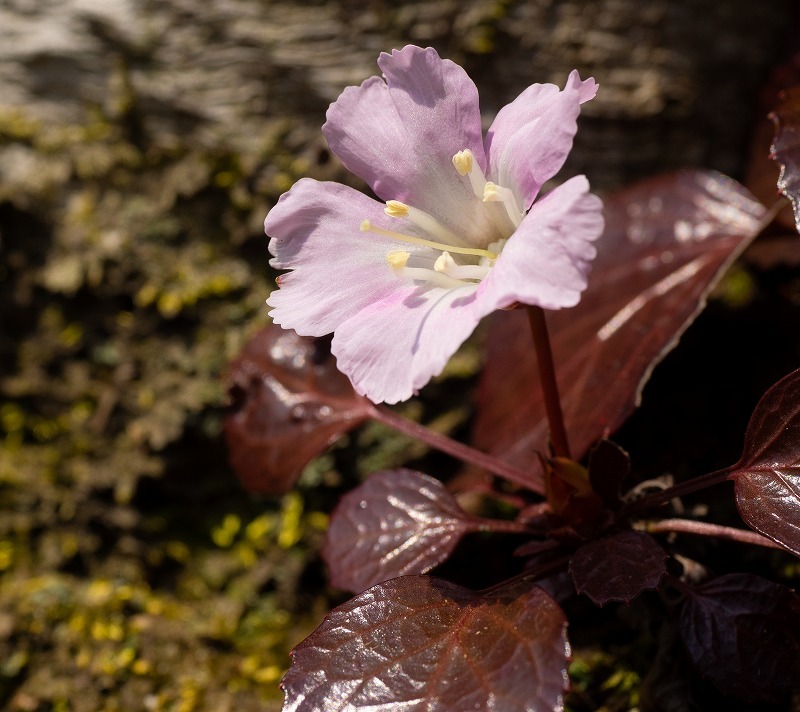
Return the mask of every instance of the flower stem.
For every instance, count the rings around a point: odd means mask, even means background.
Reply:
[[[403,417],[384,407],[372,407],[370,415],[373,419],[411,437],[419,440],[434,448],[465,462],[472,463],[527,489],[540,494],[544,494],[544,485],[534,474],[517,468],[496,458],[434,431],[416,422]]]
[[[666,532],[677,532],[694,534],[724,539],[771,548],[782,549],[778,544],[756,532],[699,521],[675,518],[645,523],[646,530],[651,533]]]
[[[535,348],[544,403],[550,429],[550,434],[554,455],[571,459],[571,455],[566,432],[558,389],[552,352],[544,311],[540,306],[528,306],[527,310]]]

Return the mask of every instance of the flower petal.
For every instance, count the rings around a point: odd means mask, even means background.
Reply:
[[[390,225],[382,204],[349,187],[334,183],[300,179],[278,202],[265,219],[265,230],[271,237],[268,250],[275,256],[270,263],[274,268],[294,270],[279,277],[280,289],[273,291],[267,302],[273,309],[270,314],[275,322],[302,335],[319,336],[333,332],[338,326],[368,305],[408,286],[393,273],[386,260],[387,252],[398,245],[380,236],[361,233],[360,222],[366,218],[378,225]]]
[[[575,70],[570,74],[563,92],[558,90],[556,86],[535,84],[527,88],[510,104],[501,109],[486,136],[486,150],[491,180],[514,191],[521,208],[528,209],[545,181],[554,176],[562,166],[572,146],[581,104],[596,96],[597,84],[592,77],[583,82]]]
[[[588,192],[589,186],[585,176],[576,176],[553,190],[536,202],[506,245],[494,266],[482,283],[478,295],[481,315],[517,302],[553,309],[574,306],[579,301],[580,293],[586,288],[590,262],[596,254],[595,248],[591,243],[601,235],[604,225],[601,199]]]
[[[338,368],[349,376],[357,392],[376,402],[396,403],[408,399],[434,376],[440,374],[449,359],[472,332],[481,318],[476,309],[475,285],[457,289],[415,288],[407,295],[397,293],[364,309],[337,329],[332,344],[332,352],[336,356]]]
[[[475,200],[468,182],[459,175],[452,164],[452,158],[458,151],[469,148],[482,168],[486,165],[482,141],[477,89],[464,70],[453,62],[441,59],[434,49],[408,46],[381,55],[377,61],[387,81],[372,76],[359,87],[348,87],[329,108],[323,131],[331,149],[348,169],[366,181],[382,200],[398,200],[430,213],[456,231],[470,228],[469,221],[479,214],[479,203]]]

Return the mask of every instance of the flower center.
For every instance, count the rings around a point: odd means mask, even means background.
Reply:
[[[388,200],[384,211],[389,217],[407,220],[434,240],[385,229],[374,225],[368,220],[364,220],[360,227],[362,232],[372,232],[402,243],[428,248],[411,252],[403,250],[392,250],[387,255],[387,262],[397,275],[408,280],[427,283],[448,288],[455,288],[476,284],[486,277],[507,240],[501,239],[489,245],[487,249],[461,246],[465,242],[428,213],[395,200]],[[468,178],[473,194],[483,203],[501,202],[514,228],[518,227],[525,214],[519,209],[511,190],[486,180],[483,172],[468,148],[455,154],[451,160],[458,174]]]

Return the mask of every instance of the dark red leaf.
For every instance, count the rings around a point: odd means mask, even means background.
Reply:
[[[293,664],[281,682],[286,694],[284,712],[326,712],[330,710],[402,710],[406,712],[463,712],[467,710],[541,712],[563,709],[562,696],[567,682],[566,669],[569,654],[564,613],[546,592],[529,582],[515,582],[480,594],[441,580],[423,576],[407,576],[376,585],[331,612],[316,631],[293,650]]]
[[[775,133],[770,155],[780,164],[780,174],[777,181],[778,190],[791,200],[794,213],[795,225],[800,231],[800,82],[799,69],[800,57],[797,57],[783,69],[782,77],[787,82],[777,94],[777,102],[771,116],[774,123]]]
[[[231,408],[224,425],[231,465],[247,490],[267,494],[279,494],[291,489],[304,466],[340,436],[369,417],[371,405],[355,393],[348,379],[337,370],[325,340],[298,336],[295,332],[272,325],[256,333],[230,367],[227,382]]]
[[[404,469],[374,473],[366,481],[343,497],[333,514],[322,551],[330,571],[331,585],[357,593],[381,581],[403,575],[424,573],[447,559],[463,535],[480,527],[480,522],[463,511],[441,482],[422,473]]]
[[[620,501],[620,490],[621,484],[630,472],[630,458],[627,452],[610,440],[603,439],[590,451],[588,471],[589,478],[593,491],[599,495],[603,501],[604,505],[610,509],[616,508]]]
[[[681,632],[692,661],[699,672],[713,681],[725,695],[778,702],[800,682],[800,598],[788,588],[750,574],[731,574],[710,581],[688,595],[681,614]]]
[[[789,61],[774,68],[766,84],[761,91],[752,132],[744,184],[753,194],[767,206],[773,205],[779,197],[777,185],[781,170],[775,159],[776,126],[777,118],[774,113],[785,100],[786,91],[800,83],[800,54]],[[791,205],[786,205],[775,218],[775,224],[782,229],[794,229],[794,221]]]
[[[677,625],[661,625],[658,635],[658,645],[655,657],[640,687],[640,702],[639,709],[663,712],[698,712],[698,706],[692,695],[692,666],[684,652],[684,648]]]
[[[745,436],[744,452],[739,462],[732,468],[730,477],[734,478],[737,506],[743,519],[753,528],[800,557],[800,368],[784,378],[767,391],[755,408]]]
[[[574,457],[581,457],[595,440],[619,427],[639,402],[640,394],[654,365],[676,344],[680,335],[703,308],[707,294],[728,266],[759,230],[764,208],[736,182],[712,172],[685,171],[648,180],[605,199],[606,229],[598,244],[598,255],[589,278],[589,286],[577,307],[547,313],[566,425]],[[474,435],[476,445],[520,467],[537,467],[536,451],[544,451],[548,434],[543,404],[536,387],[536,366],[526,316],[522,309],[497,314],[489,333],[488,357],[480,385]]]
[[[624,531],[617,534],[588,543],[577,550],[570,563],[570,572],[578,592],[586,595],[597,604],[601,606],[610,601],[620,601],[628,603],[644,590],[657,588],[666,570],[667,554],[650,536],[642,532]]]

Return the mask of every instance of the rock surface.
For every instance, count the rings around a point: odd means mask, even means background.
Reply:
[[[422,0],[398,5],[374,0],[300,3],[227,0],[204,4],[193,0],[146,1],[118,0],[8,0],[0,10],[0,107],[22,106],[28,115],[58,124],[83,123],[88,106],[110,107],[121,66],[135,94],[145,127],[154,136],[192,139],[207,144],[223,139],[244,150],[258,146],[268,119],[289,118],[306,129],[320,126],[326,106],[346,87],[376,72],[376,54],[409,42],[435,46],[442,54],[464,64],[479,86],[488,123],[495,111],[533,80],[561,83],[572,67],[598,78],[603,90],[586,109],[579,140],[581,166],[592,167],[595,181],[613,185],[670,165],[701,165],[732,174],[741,171],[742,147],[753,118],[754,101],[766,71],[782,51],[793,5],[790,0],[760,3],[695,0],[688,2],[620,0],[597,2],[537,0]]]

